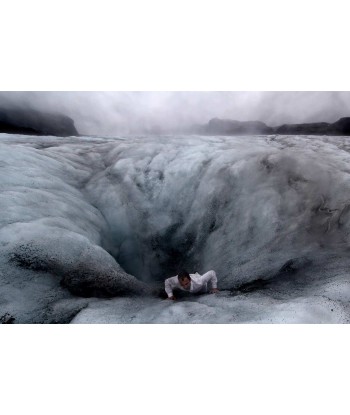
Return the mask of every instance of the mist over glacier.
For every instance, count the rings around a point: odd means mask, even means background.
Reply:
[[[112,136],[123,134],[166,133],[177,133],[192,130],[194,126],[206,124],[209,120],[214,118],[247,121],[259,120],[270,126],[294,123],[321,122],[334,122],[350,113],[350,94],[345,91],[200,91],[95,91],[86,92],[69,91],[12,91],[6,92],[0,91],[0,108],[28,110],[35,110],[40,112],[61,113],[72,118],[79,133],[83,135]]]
[[[67,138],[39,137],[0,134],[1,207],[0,252],[0,315],[9,314],[19,322],[142,322],[178,323],[293,322],[349,322],[350,279],[348,274],[350,226],[350,137],[268,136],[233,137],[207,136],[142,136],[111,138],[71,137]],[[201,273],[213,268],[217,273],[221,291],[218,295],[186,296],[176,303],[157,298],[153,293],[161,288],[165,278],[175,275],[182,268]]]

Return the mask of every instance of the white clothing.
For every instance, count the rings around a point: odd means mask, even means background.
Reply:
[[[173,290],[176,288],[193,293],[197,293],[201,291],[207,292],[207,285],[209,281],[211,284],[211,288],[217,288],[217,279],[215,271],[212,270],[202,275],[198,274],[199,273],[194,274],[190,274],[191,280],[190,288],[188,291],[181,286],[177,276],[171,277],[165,280],[165,290],[169,298],[173,296]]]

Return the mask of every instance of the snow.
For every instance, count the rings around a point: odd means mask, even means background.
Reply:
[[[41,322],[68,321],[77,313],[72,322],[155,323],[342,322],[349,321],[350,279],[347,273],[350,231],[350,137],[267,136],[233,137],[187,136],[143,136],[111,138],[71,137],[67,138],[41,137],[0,134],[0,316],[8,312],[19,322]],[[201,273],[214,268],[219,279],[220,294],[184,298],[175,303],[151,296],[152,289],[161,287],[165,278],[175,275],[182,268]],[[239,286],[259,279],[271,281],[264,289],[243,293]],[[293,270],[284,267],[291,259]],[[109,300],[98,297],[116,297]]]

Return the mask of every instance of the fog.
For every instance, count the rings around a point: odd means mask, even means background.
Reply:
[[[224,92],[40,92],[0,92],[0,108],[12,107],[31,108],[42,111],[57,112],[62,113],[74,119],[76,127],[80,134],[91,135],[114,136],[120,134],[181,132],[194,124],[205,124],[212,118],[227,118],[241,121],[254,120],[262,121],[271,126],[287,123],[315,122],[320,121],[333,122],[340,118],[350,114],[350,92],[344,92]]]

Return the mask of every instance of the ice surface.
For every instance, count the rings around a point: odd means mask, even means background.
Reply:
[[[73,322],[348,322],[350,294],[348,268],[350,228],[350,137],[266,136],[234,137],[166,136],[123,137],[119,139],[36,137],[0,134],[0,316],[8,312],[19,322],[68,321],[79,312]],[[175,304],[150,296],[150,287],[159,287],[165,278],[175,275],[182,268],[201,273],[215,268],[223,294],[184,299]],[[268,285],[248,292],[239,291],[241,286],[257,280],[268,281]],[[104,301],[95,297],[120,297]]]
[[[181,323],[185,324],[206,323],[226,324],[233,323],[349,323],[349,307],[345,304],[320,296],[301,297],[288,300],[278,300],[268,295],[259,294],[232,296],[225,291],[218,294],[201,296],[194,299],[174,302],[170,300],[165,300],[121,298],[93,303],[76,315],[71,323],[125,323],[129,324],[152,323]]]

